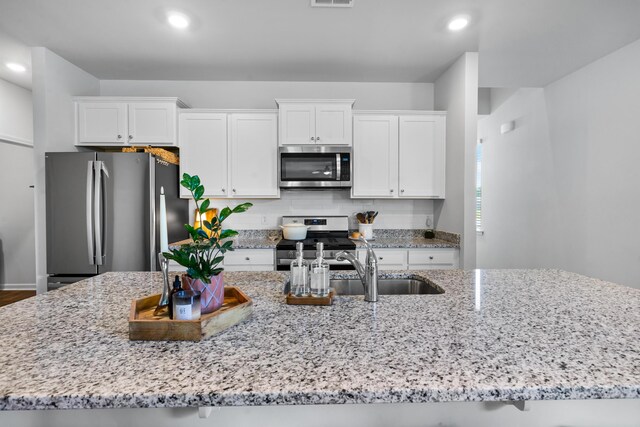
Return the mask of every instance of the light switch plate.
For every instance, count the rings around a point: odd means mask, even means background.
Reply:
[[[427,229],[433,229],[434,227],[434,216],[432,215],[427,215],[425,224]]]

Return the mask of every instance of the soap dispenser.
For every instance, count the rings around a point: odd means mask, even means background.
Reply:
[[[183,290],[181,284],[180,278],[176,275],[173,283],[173,287],[169,293],[168,302],[169,317],[173,320],[174,316],[173,309],[173,295],[178,292]]]
[[[303,250],[304,244],[301,242],[297,242],[296,247],[297,252],[296,255],[296,259],[291,262],[290,267],[290,287],[291,293],[295,296],[307,296],[309,293],[309,262],[303,259]]]
[[[324,258],[323,243],[318,241],[316,248],[316,259],[311,264],[310,281],[311,295],[317,297],[326,297],[329,293],[329,265]]]

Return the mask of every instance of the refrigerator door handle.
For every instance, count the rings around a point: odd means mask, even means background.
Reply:
[[[149,243],[150,253],[150,271],[156,271],[157,254],[156,253],[156,202],[155,204],[156,196],[155,192],[156,178],[156,160],[154,156],[149,156],[149,191],[150,221],[150,226],[149,235],[150,239]]]
[[[96,177],[94,183],[93,199],[94,225],[96,231],[95,235],[96,243],[96,265],[103,265],[102,250],[102,206],[102,173],[103,163],[99,160],[94,163],[93,169]]]
[[[94,201],[93,194],[93,189],[94,181],[93,177],[94,161],[88,161],[87,170],[86,200],[86,213],[87,235],[87,244],[89,263],[91,265],[95,265],[94,243],[92,209],[92,202]]]
[[[107,257],[107,240],[106,236],[108,235],[108,223],[109,225],[108,214],[109,211],[108,206],[108,192],[104,189],[105,185],[101,178],[102,202],[102,213],[104,225],[103,229],[101,233],[102,249],[102,257],[105,262]],[[100,161],[100,170],[102,174],[104,172],[105,180],[110,178],[108,170],[104,161]]]

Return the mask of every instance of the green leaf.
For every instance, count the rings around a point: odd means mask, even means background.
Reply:
[[[226,207],[222,209],[219,215],[219,222],[222,223],[232,212],[230,208],[228,207]]]
[[[210,203],[210,199],[205,199],[200,206],[200,211],[199,209],[200,214],[205,214],[209,207]],[[203,188],[204,190],[204,187]]]
[[[208,221],[204,220],[206,221],[203,221],[203,224],[206,229],[210,230],[214,229],[213,228],[212,224]]]
[[[225,230],[224,230],[220,233],[219,240],[221,240],[238,235],[239,233],[236,231],[229,229]]]
[[[232,212],[235,213],[241,213],[246,211],[251,207],[254,205],[251,203],[245,203],[243,204],[237,205],[237,206],[233,208]]]
[[[201,200],[205,190],[204,186],[200,185],[198,185],[195,190],[194,193],[194,199],[197,201]]]
[[[198,228],[197,230],[197,234],[201,237],[205,239],[208,239],[209,237],[207,233],[201,228]]]
[[[197,175],[193,175],[195,176],[191,176],[190,180],[191,188],[194,190],[201,184],[200,177]]]
[[[216,276],[224,270],[223,268],[217,268],[212,271],[212,275],[215,276]]]

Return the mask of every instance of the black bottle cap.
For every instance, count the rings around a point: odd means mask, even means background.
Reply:
[[[178,275],[176,275],[173,283],[173,287],[174,289],[181,288],[181,283],[180,279]]]

